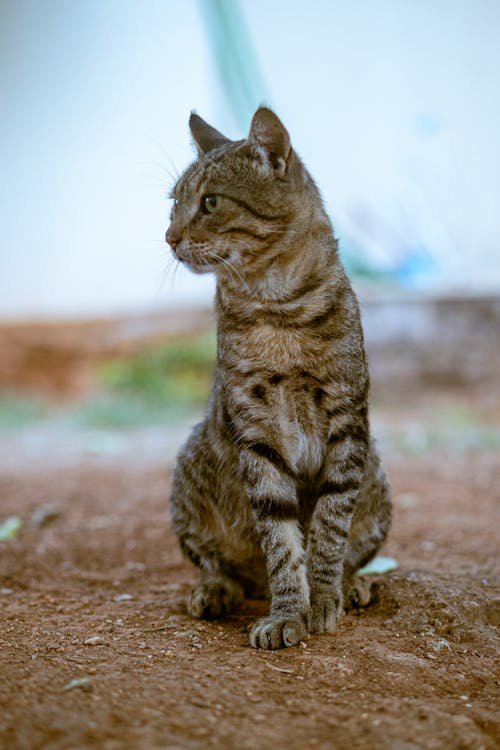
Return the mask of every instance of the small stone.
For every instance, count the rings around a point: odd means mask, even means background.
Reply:
[[[87,677],[81,678],[73,679],[62,688],[62,691],[67,691],[75,689],[80,689],[85,692],[90,692],[94,689],[91,680]]]
[[[409,492],[407,493],[401,493],[395,496],[395,502],[396,504],[403,508],[412,508],[419,504],[419,498],[418,494]]]
[[[59,509],[53,506],[42,504],[36,508],[31,517],[29,522],[30,526],[39,528],[48,524],[60,516],[61,513]]]
[[[93,635],[95,636],[91,636],[83,641],[83,644],[87,646],[92,646],[101,645],[104,643],[104,639],[99,635]]]
[[[124,594],[120,594],[113,597],[113,600],[116,602],[133,600],[134,596],[130,594],[126,593],[122,593]]]
[[[445,648],[451,651],[451,647],[450,642],[443,638],[440,638],[439,640],[432,644],[432,647],[434,651],[438,652]]]
[[[433,551],[435,548],[435,542],[431,540],[423,540],[420,544],[420,549],[427,552]]]

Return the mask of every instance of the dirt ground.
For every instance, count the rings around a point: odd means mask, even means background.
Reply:
[[[374,405],[372,419],[392,485],[395,507],[393,529],[382,553],[397,558],[399,569],[376,579],[377,596],[373,606],[345,616],[335,635],[310,638],[301,647],[275,652],[257,652],[248,646],[248,631],[255,618],[266,613],[266,603],[247,600],[244,610],[219,622],[195,622],[186,615],[185,599],[198,574],[181,556],[169,526],[168,505],[169,483],[176,449],[187,433],[188,425],[156,424],[123,431],[79,427],[57,416],[15,429],[0,429],[0,524],[13,515],[23,523],[15,538],[0,542],[0,750],[262,750],[492,750],[500,746],[499,663],[500,589],[498,551],[500,504],[498,364],[493,355],[497,348],[499,304],[482,300],[470,303],[448,301],[401,310],[374,303],[367,316]],[[153,316],[75,325],[0,326],[0,396],[15,387],[67,400],[94,389],[96,362],[127,355],[147,341],[207,326],[207,316]],[[384,335],[388,322],[401,324],[401,330]]]
[[[500,746],[498,645],[500,618],[500,587],[498,583],[498,548],[500,468],[494,451],[454,453],[441,449],[416,456],[390,451],[386,458],[395,500],[394,526],[383,553],[396,557],[400,568],[377,579],[377,600],[370,608],[344,617],[335,635],[310,638],[302,647],[275,652],[258,652],[248,646],[248,629],[254,618],[265,613],[266,603],[247,601],[243,612],[219,622],[195,622],[186,615],[185,598],[197,572],[182,559],[168,523],[167,500],[171,466],[158,460],[145,462],[90,456],[61,468],[50,464],[11,468],[0,475],[1,518],[14,514],[24,520],[20,535],[0,544],[0,747],[4,750],[126,750],[233,748],[240,750],[295,748],[382,750],[489,750]]]

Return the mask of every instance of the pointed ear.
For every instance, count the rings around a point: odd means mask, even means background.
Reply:
[[[200,117],[196,113],[192,112],[190,116],[189,123],[190,130],[194,140],[199,150],[200,154],[206,153],[218,147],[231,142],[218,131],[207,123]]]
[[[291,157],[293,153],[288,132],[278,117],[269,109],[265,107],[260,107],[255,113],[253,117],[249,134],[248,141],[264,150],[273,168],[278,175],[282,177],[288,171],[291,161]]]

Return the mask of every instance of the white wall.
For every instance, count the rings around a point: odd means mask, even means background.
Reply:
[[[349,2],[319,0],[306,4],[279,0],[266,4],[273,10],[273,23],[261,23],[266,2],[245,1],[251,31],[272,92],[309,166],[321,186],[332,214],[345,232],[368,243],[377,261],[390,266],[396,260],[401,236],[409,244],[427,247],[437,265],[424,279],[425,283],[458,288],[500,288],[500,2],[496,0],[356,0]],[[371,214],[372,237],[361,231],[359,214]]]
[[[210,112],[213,107],[213,78],[196,2],[166,3],[161,0],[26,0],[2,6],[0,23],[8,40],[1,72],[0,173],[0,315],[14,316],[34,314],[89,314],[173,302],[170,280],[161,281],[169,254],[163,238],[168,222],[169,205],[165,196],[172,181],[166,170],[173,171],[166,152],[181,169],[192,156],[186,122],[191,107]],[[211,281],[195,279],[204,290]]]
[[[0,316],[14,317],[33,315],[92,314],[208,299],[212,292],[212,280],[177,272],[173,289],[170,276],[162,283],[162,272],[170,257],[162,240],[168,221],[167,191],[172,160],[180,171],[192,157],[186,118],[193,107],[231,137],[240,137],[219,87],[196,0],[0,0]],[[411,247],[424,247],[434,261],[419,280],[426,285],[468,289],[500,288],[500,148],[500,4],[496,0],[340,1],[245,0],[242,4],[271,99],[323,191],[344,245],[353,241],[363,246],[381,268],[398,267]]]

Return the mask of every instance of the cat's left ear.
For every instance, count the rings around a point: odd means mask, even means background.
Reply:
[[[231,142],[230,140],[206,122],[193,111],[190,116],[189,123],[190,130],[194,140],[201,154],[205,154],[214,149]]]
[[[271,165],[278,176],[283,177],[289,169],[293,152],[291,146],[290,138],[288,132],[278,117],[271,110],[266,107],[260,107],[255,113],[253,117],[248,138],[248,141],[264,151]]]

